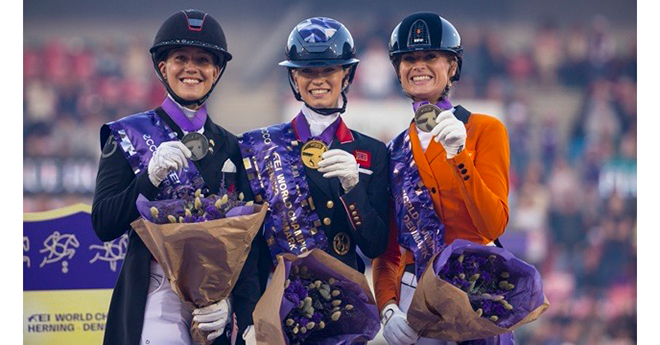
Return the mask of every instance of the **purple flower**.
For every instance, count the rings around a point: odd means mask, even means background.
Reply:
[[[505,318],[513,313],[511,306],[507,300],[513,285],[510,281],[509,273],[504,271],[501,261],[497,256],[491,255],[487,257],[467,252],[459,255],[453,254],[438,273],[438,277],[448,282],[467,293],[470,303],[475,311],[481,309],[481,316],[496,322]]]

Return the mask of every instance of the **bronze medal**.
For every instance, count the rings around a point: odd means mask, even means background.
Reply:
[[[310,140],[303,145],[301,149],[301,159],[304,165],[311,169],[315,169],[315,170],[319,168],[318,164],[322,159],[321,155],[329,149],[326,144],[321,141],[317,140]]]
[[[344,232],[339,232],[334,236],[333,243],[333,248],[335,252],[339,255],[345,255],[350,251],[351,245],[351,241],[349,235]]]
[[[207,138],[202,134],[196,132],[192,132],[186,134],[180,141],[191,151],[192,155],[190,159],[193,161],[197,161],[201,159],[208,153],[209,149],[209,142]]]
[[[431,132],[433,128],[437,125],[437,122],[435,121],[436,117],[440,114],[441,110],[438,106],[431,104],[425,104],[420,106],[415,113],[414,118],[416,125],[421,131],[426,132]]]

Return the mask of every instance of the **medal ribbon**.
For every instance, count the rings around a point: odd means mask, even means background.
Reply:
[[[339,117],[331,124],[317,137],[312,137],[309,124],[307,120],[301,111],[292,121],[293,127],[297,136],[300,141],[304,143],[310,139],[316,139],[320,140],[324,143],[329,147],[333,140],[335,133],[336,133],[342,119]]]
[[[412,148],[408,128],[391,141],[387,146],[391,156],[390,165],[390,185],[394,201],[396,222],[399,230],[398,241],[400,245],[413,253],[415,260],[415,271],[419,280],[429,261],[433,256],[444,248],[444,224],[434,210],[432,200],[428,190],[421,179],[416,163],[413,158]]]
[[[202,128],[208,116],[207,111],[206,104],[203,104],[196,112],[194,118],[188,118],[180,107],[169,95],[162,103],[161,107],[183,131],[188,133],[197,131]]]
[[[446,98],[440,100],[435,104],[442,110],[447,110],[452,108],[452,105],[450,101]],[[416,112],[419,108],[420,107],[425,104],[430,104],[430,102],[426,101],[418,101],[413,103],[413,111]]]
[[[299,151],[299,144],[292,123],[285,123],[244,133],[238,137],[239,144],[251,188],[255,196],[256,201],[264,200],[268,202],[269,212],[264,222],[265,226],[264,232],[273,261],[279,253],[291,253],[298,255],[315,248],[325,249],[327,245],[327,239],[318,216],[312,207],[309,189],[305,176],[305,172]]]

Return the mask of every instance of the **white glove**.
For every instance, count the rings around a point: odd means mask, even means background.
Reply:
[[[171,170],[176,171],[188,166],[187,158],[191,158],[191,152],[184,144],[179,141],[168,141],[160,144],[154,153],[148,165],[148,175],[150,180],[154,186],[158,187],[160,184],[167,176]]]
[[[194,309],[192,313],[193,317],[193,321],[199,322],[199,329],[203,331],[208,331],[213,332],[208,335],[207,339],[212,340],[223,334],[226,323],[227,325],[229,315],[231,315],[231,305],[229,299],[226,298],[218,302],[202,308]]]
[[[257,344],[256,339],[255,326],[251,325],[246,328],[246,329],[243,334],[243,341],[244,339],[246,345],[255,345]]]
[[[338,177],[345,192],[350,191],[359,181],[358,165],[354,156],[346,151],[338,149],[331,149],[322,154],[322,159],[319,163],[319,172],[324,173],[323,177],[327,178]]]
[[[386,340],[389,345],[406,345],[413,344],[420,338],[416,333],[409,325],[406,318],[406,314],[400,310],[397,304],[391,303],[385,307],[382,313],[382,318],[384,325],[384,330],[383,334]]]
[[[446,110],[439,114],[436,119],[437,124],[431,132],[435,141],[441,143],[447,154],[447,158],[450,159],[462,151],[465,145],[467,136],[465,126],[462,122],[455,117],[452,110]]]

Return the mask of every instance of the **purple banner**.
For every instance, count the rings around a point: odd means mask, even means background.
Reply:
[[[178,141],[176,133],[172,131],[166,123],[152,110],[147,112],[129,116],[107,124],[107,125],[136,175],[148,167],[148,163],[159,145],[166,141]],[[201,175],[192,161],[188,160],[189,168],[183,168],[180,172],[170,171],[169,175],[161,184],[158,199],[177,199],[177,193],[180,187],[190,185],[196,190],[205,188],[205,184]]]
[[[128,243],[128,238],[126,234],[110,242],[101,242],[95,234],[92,226],[89,206],[80,204],[65,208],[46,212],[24,214],[23,231],[23,291],[42,290],[103,289],[113,289],[123,262]]]
[[[267,201],[269,205],[269,213],[264,221],[265,227],[265,237],[274,261],[277,254],[289,252],[298,255],[315,248],[325,249],[327,240],[318,216],[314,211],[302,161],[300,157],[299,143],[296,139],[291,122],[281,124],[244,133],[238,137],[246,171],[256,202]]]
[[[415,271],[419,280],[429,260],[444,247],[444,225],[434,209],[431,197],[422,180],[414,160],[408,130],[405,130],[387,145],[391,155],[390,168],[390,180],[395,209],[395,215],[399,231],[398,240],[400,245],[413,253],[415,260]]]

